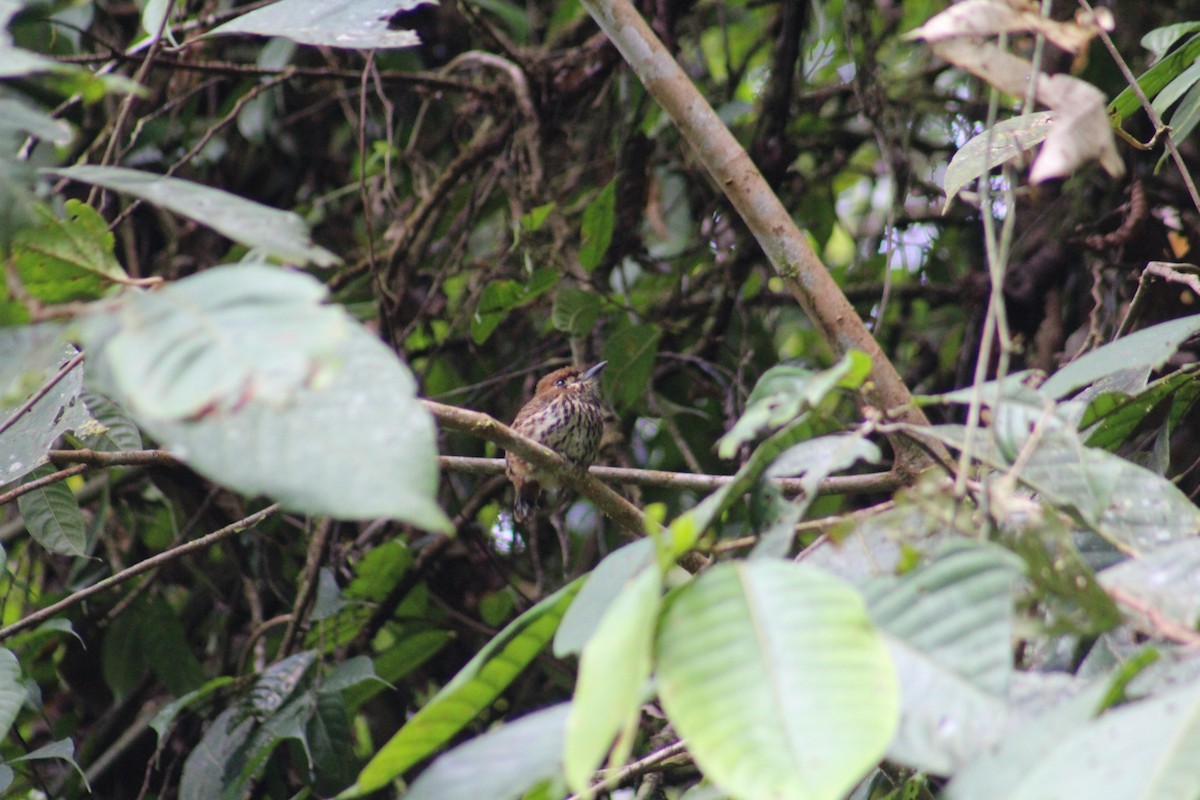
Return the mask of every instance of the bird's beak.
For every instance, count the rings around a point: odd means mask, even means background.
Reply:
[[[583,380],[591,380],[598,377],[599,375],[606,366],[608,362],[606,361],[602,361],[588,369],[581,376]]]

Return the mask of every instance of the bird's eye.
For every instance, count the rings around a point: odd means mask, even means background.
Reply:
[[[561,387],[565,386],[567,382],[565,378],[561,378],[556,380],[554,385],[557,387]]]

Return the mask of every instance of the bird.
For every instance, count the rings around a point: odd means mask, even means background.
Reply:
[[[564,367],[544,376],[538,383],[533,397],[520,409],[511,427],[517,432],[557,451],[581,469],[585,469],[596,459],[603,429],[603,412],[600,395],[600,376],[608,362],[602,361],[588,368]],[[539,469],[511,452],[506,452],[506,475],[515,488],[514,517],[519,523],[532,517],[541,489],[558,487],[556,477]]]

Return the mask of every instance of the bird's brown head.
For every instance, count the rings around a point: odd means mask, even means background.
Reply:
[[[603,361],[585,370],[574,367],[564,367],[545,376],[538,382],[534,397],[551,397],[564,396],[577,398],[587,402],[598,403],[600,399],[600,375],[608,362]]]

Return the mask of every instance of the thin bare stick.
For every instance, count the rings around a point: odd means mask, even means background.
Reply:
[[[218,542],[257,524],[278,511],[278,504],[274,504],[203,537],[180,545],[162,553],[147,558],[132,566],[43,608],[0,630],[0,642],[24,630],[31,628],[73,606],[93,596],[113,588],[161,565],[205,549]]]

